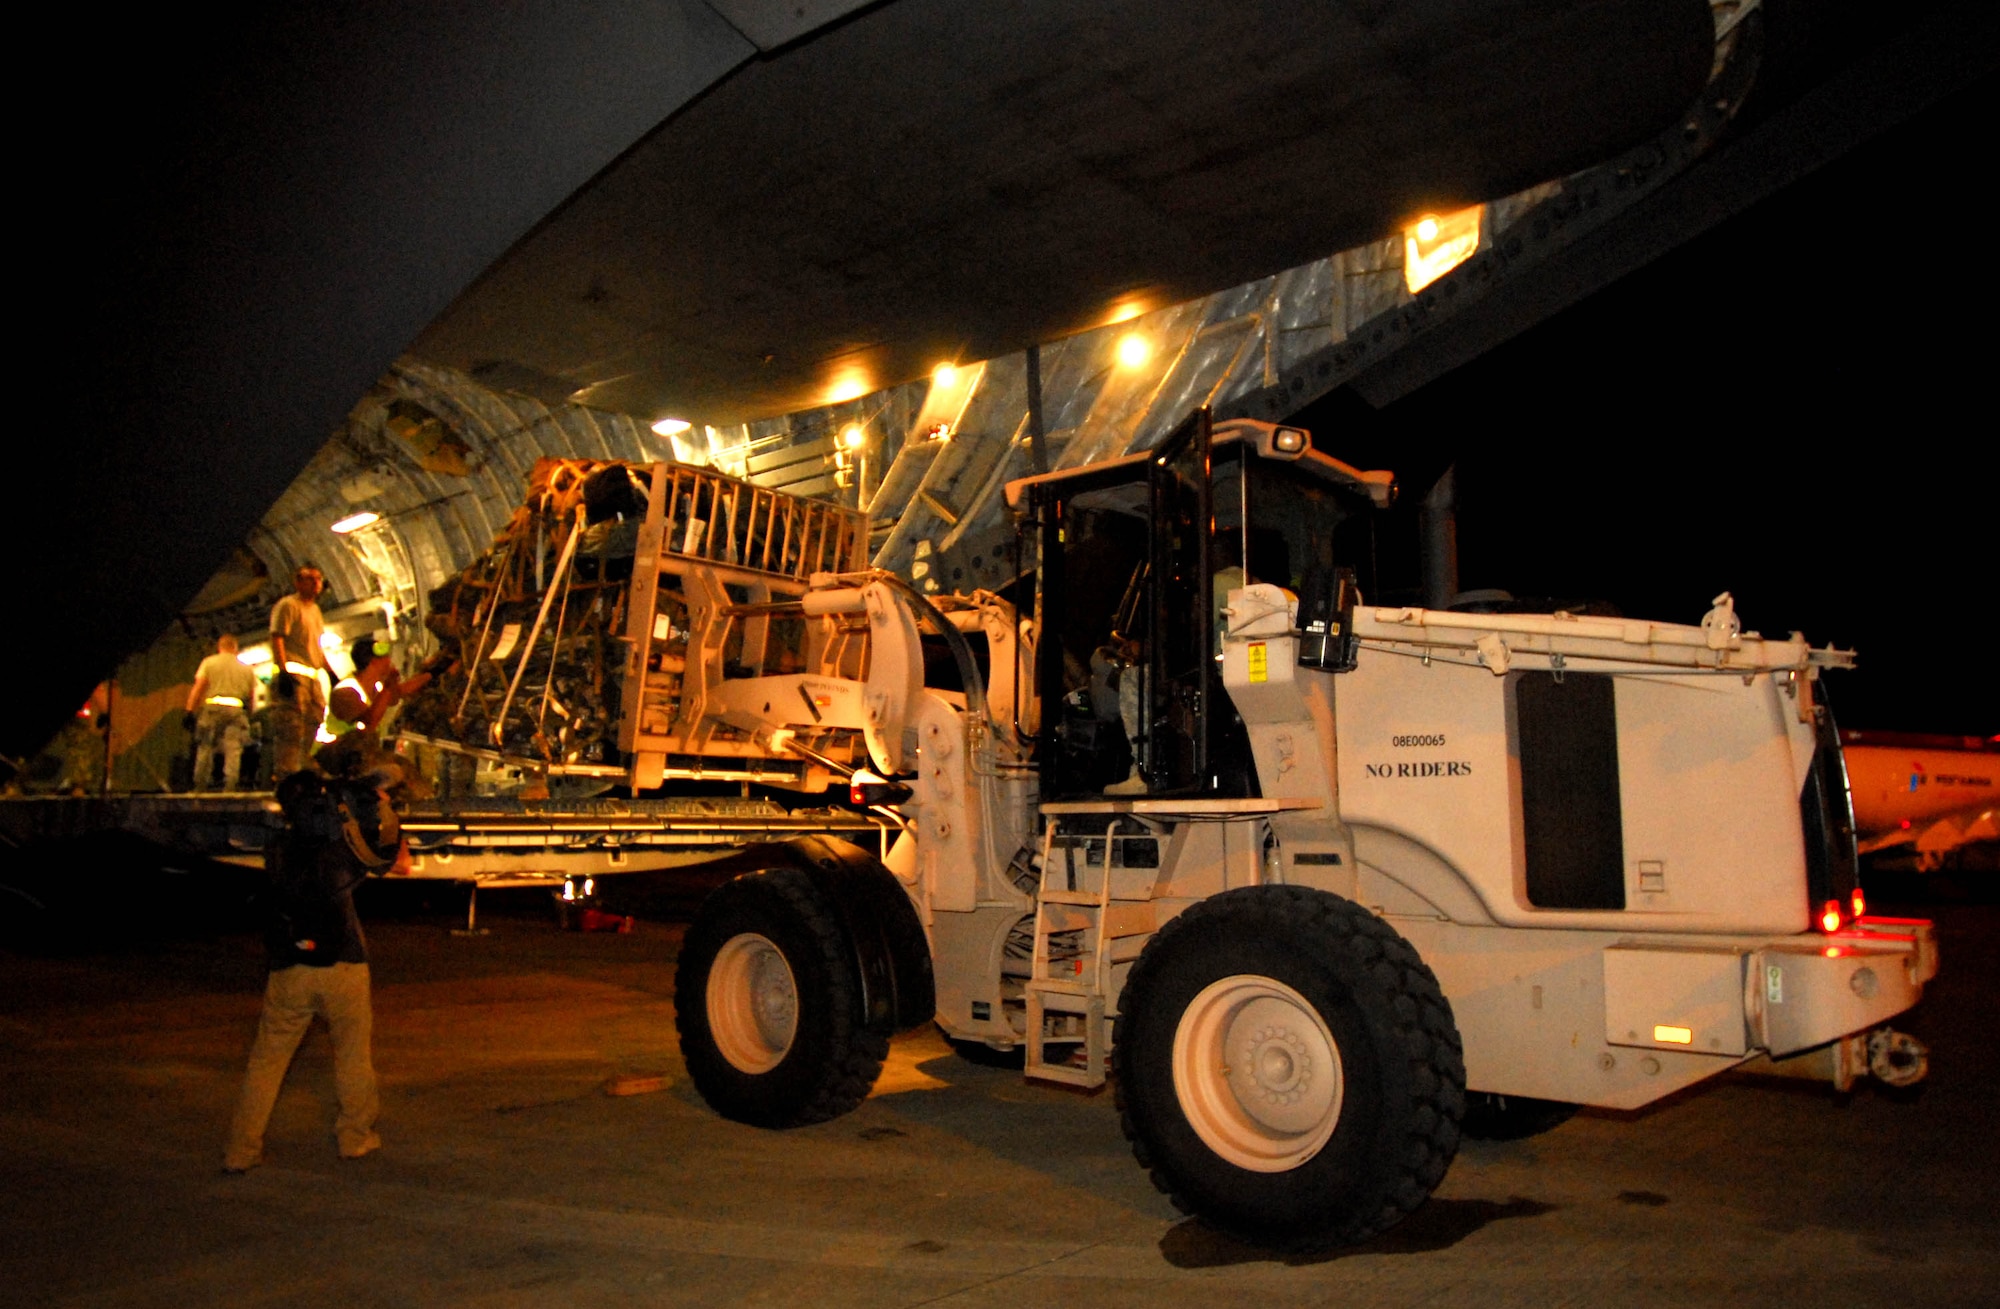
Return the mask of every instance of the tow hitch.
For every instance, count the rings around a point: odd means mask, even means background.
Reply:
[[[1738,1066],[1738,1071],[1767,1076],[1779,1076],[1831,1083],[1837,1092],[1848,1092],[1861,1079],[1870,1075],[1888,1086],[1901,1088],[1914,1085],[1928,1076],[1929,1048],[1914,1036],[1885,1026],[1837,1039],[1831,1043],[1779,1059],[1762,1054]]]
[[[1896,1087],[1907,1087],[1923,1080],[1928,1072],[1928,1049],[1922,1042],[1910,1035],[1885,1026],[1865,1035],[1868,1071],[1885,1084]],[[1858,1037],[1846,1038],[1850,1041],[1864,1039]]]

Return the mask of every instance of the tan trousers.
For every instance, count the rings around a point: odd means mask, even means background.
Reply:
[[[275,694],[268,717],[273,756],[272,786],[307,765],[316,747],[317,734],[325,715],[326,707],[320,697],[320,684],[295,675],[295,683],[291,694]]]
[[[270,973],[262,1015],[224,1154],[224,1168],[246,1169],[260,1162],[266,1126],[291,1061],[315,1014],[325,1018],[333,1041],[335,1085],[340,1110],[334,1128],[340,1154],[356,1158],[380,1145],[374,1129],[379,1110],[376,1075],[372,1064],[370,978],[367,964],[339,963],[326,967],[293,966]]]

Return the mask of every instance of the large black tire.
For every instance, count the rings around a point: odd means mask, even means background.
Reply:
[[[1547,1132],[1567,1121],[1577,1112],[1579,1106],[1573,1103],[1486,1092],[1468,1092],[1462,1129],[1465,1136],[1475,1139],[1502,1141],[1523,1139]]]
[[[1149,942],[1124,986],[1113,1054],[1118,1106],[1138,1161],[1179,1208],[1258,1241],[1345,1245],[1369,1239],[1420,1206],[1440,1182],[1457,1150],[1464,1095],[1462,1046],[1447,1000],[1414,949],[1383,921],[1347,900],[1305,887],[1252,887],[1214,896],[1179,915]]]
[[[853,1110],[871,1090],[888,1052],[888,1031],[864,1021],[861,974],[837,913],[806,873],[792,868],[746,875],[721,885],[707,898],[684,939],[676,973],[676,1019],[683,1057],[695,1086],[718,1114],[760,1127],[789,1127],[828,1120]]]

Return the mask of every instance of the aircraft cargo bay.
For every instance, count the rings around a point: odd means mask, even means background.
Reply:
[[[1980,437],[1981,305],[1998,287],[1960,183],[1995,119],[2000,21],[1965,0],[1446,0],[1441,5],[671,0],[469,15],[445,5],[144,18],[74,36],[99,56],[86,134],[58,121],[28,197],[67,323],[42,382],[5,547],[17,620],[0,717],[0,1274],[31,1303],[1073,1303],[1972,1303],[2000,1295],[1984,1124],[2000,1107],[1991,1013],[2000,978],[2000,683],[1979,671],[1991,619],[1995,445]]]

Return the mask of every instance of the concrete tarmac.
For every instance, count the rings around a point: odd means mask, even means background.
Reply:
[[[241,1177],[219,1173],[220,1144],[258,1012],[262,954],[250,936],[143,943],[97,954],[0,956],[0,1304],[230,1306],[854,1305],[858,1306],[1373,1305],[1531,1306],[1964,1306],[2000,1304],[1999,1148],[2000,905],[1942,906],[1944,972],[1909,1025],[1933,1044],[1932,1080],[1912,1095],[1733,1078],[1635,1114],[1585,1113],[1540,1138],[1514,1143],[1468,1142],[1430,1205],[1370,1246],[1291,1257],[1243,1244],[1178,1214],[1132,1161],[1110,1097],[1025,1083],[1018,1072],[967,1063],[928,1030],[901,1039],[875,1096],[848,1118],[774,1133],[720,1120],[690,1088],[673,1039],[671,973],[679,929],[642,923],[632,935],[564,933],[538,911],[486,917],[489,935],[462,938],[420,915],[371,923],[385,1149],[359,1162],[335,1159],[329,1045],[317,1029],[302,1049],[272,1121],[265,1166]]]

